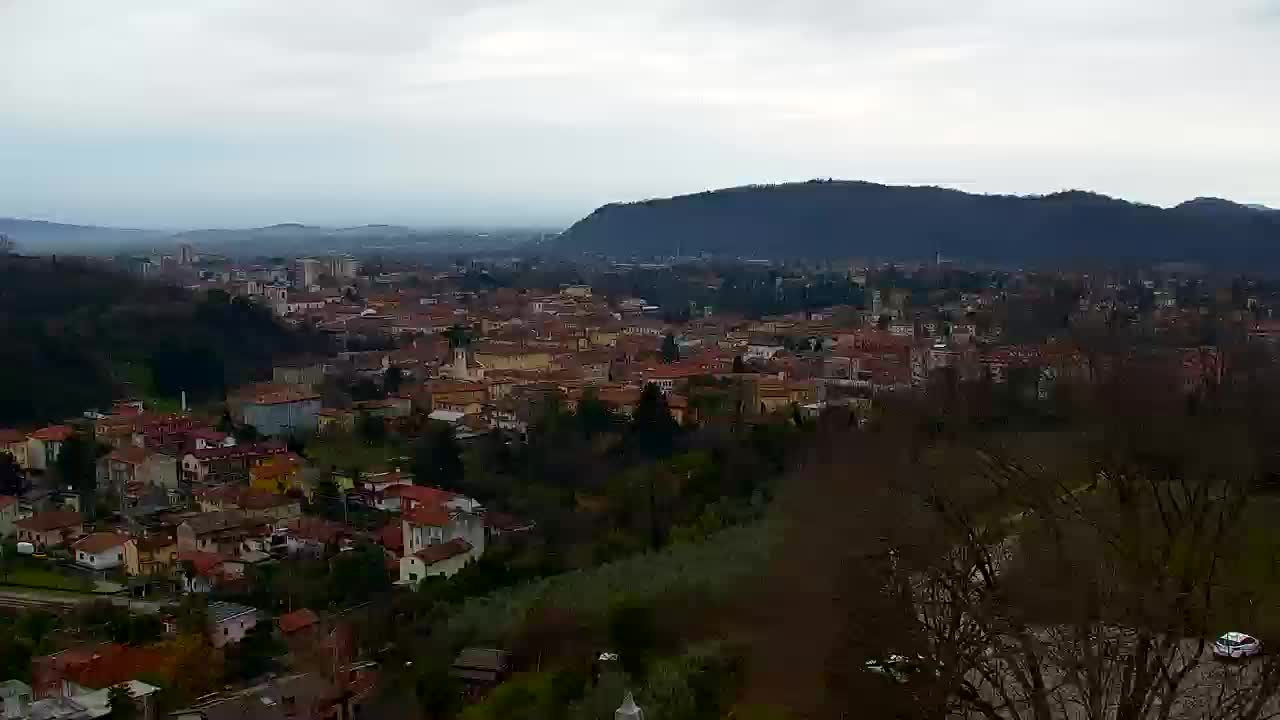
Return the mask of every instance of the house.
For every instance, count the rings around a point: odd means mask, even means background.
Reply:
[[[296,436],[313,433],[317,427],[321,402],[320,395],[308,389],[299,388],[259,394],[243,402],[240,411],[240,421],[256,428],[260,434],[276,437]]]
[[[238,643],[258,623],[258,610],[252,607],[223,601],[217,601],[207,604],[208,637],[214,648],[221,648],[229,644]]]
[[[207,593],[224,581],[237,579],[243,576],[243,564],[232,560],[216,552],[190,551],[178,551],[175,567],[175,572],[183,593]]]
[[[279,494],[283,494],[291,490],[303,491],[302,475],[303,459],[293,453],[281,454],[255,458],[249,468],[249,487],[255,490]]]
[[[0,717],[9,718],[24,718],[30,716],[31,705],[34,699],[32,687],[19,680],[12,679],[0,682],[0,700],[3,704],[3,713]]]
[[[32,543],[39,548],[58,546],[77,539],[84,534],[82,518],[78,512],[67,510],[56,510],[40,513],[15,521],[18,541]]]
[[[331,408],[322,408],[317,414],[317,434],[324,434],[338,432],[350,432],[354,429],[356,414],[351,410]]]
[[[68,698],[79,700],[92,693],[99,692],[105,697],[108,688],[125,685],[136,699],[147,698],[158,689],[137,681],[138,676],[163,674],[173,659],[170,653],[156,646],[140,647],[109,643],[74,646],[54,654],[31,658],[32,694],[37,700],[51,698]]]
[[[304,554],[314,557],[322,557],[326,550],[337,545],[348,533],[347,527],[340,523],[317,517],[299,517],[287,523],[285,531],[285,545],[289,554]]]
[[[98,476],[101,486],[114,488],[118,493],[133,484],[139,484],[145,487],[158,487],[175,490],[178,488],[178,462],[174,457],[137,446],[127,446],[113,451],[99,460]]]
[[[7,537],[13,535],[16,530],[15,524],[18,519],[19,503],[17,498],[12,496],[0,495],[0,537]]]
[[[181,481],[185,487],[202,484],[246,484],[249,479],[249,469],[256,460],[275,454],[283,454],[287,450],[282,444],[268,442],[226,447],[212,447],[194,450],[185,454],[182,459],[181,472]]]
[[[486,648],[464,648],[455,659],[450,668],[450,676],[462,682],[468,698],[477,699],[503,682],[510,672],[510,661],[509,654],[502,650]]]
[[[165,534],[157,534],[138,538],[129,538],[124,545],[125,563],[126,573],[131,577],[142,577],[163,576],[171,572],[178,555],[176,538]]]
[[[0,429],[0,453],[10,453],[19,467],[25,469],[29,468],[28,453],[28,439],[26,434],[14,429]]]
[[[403,556],[400,561],[399,584],[412,585],[429,576],[454,574],[468,562],[483,554],[485,546],[485,528],[480,506],[469,498],[426,487],[436,495],[420,498],[409,495],[401,495],[403,546]]]
[[[62,446],[74,433],[73,429],[66,425],[52,425],[40,429],[27,436],[28,448],[28,467],[33,470],[44,471],[54,466],[61,451]]]
[[[113,532],[96,532],[87,535],[72,544],[73,557],[76,564],[82,567],[97,570],[105,570],[118,567],[124,563],[125,557],[124,545],[128,538]]]
[[[222,553],[228,555],[235,555],[246,538],[259,537],[266,537],[270,535],[270,524],[259,519],[249,519],[241,510],[225,510],[197,514],[186,518],[177,526],[176,535],[179,552],[197,551]]]

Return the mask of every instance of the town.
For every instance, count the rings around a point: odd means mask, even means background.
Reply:
[[[945,394],[950,387],[982,388],[1017,423],[1057,418],[1071,387],[1103,385],[1126,359],[1169,377],[1184,403],[1209,402],[1236,360],[1280,340],[1280,284],[1177,267],[1135,271],[1043,272],[967,268],[951,262],[788,264],[703,257],[648,260],[316,256],[234,260],[184,244],[168,255],[110,261],[21,258],[26,266],[79,263],[128,283],[176,288],[203,305],[231,306],[300,336],[302,347],[219,393],[197,383],[160,392],[158,377],[129,376],[115,400],[46,422],[0,429],[0,530],[5,536],[0,604],[14,612],[4,644],[5,718],[215,718],[253,711],[254,717],[356,718],[374,710],[448,717],[470,705],[503,718],[514,681],[538,703],[613,708],[649,662],[681,668],[681,683],[731,684],[734,650],[720,643],[662,656],[659,605],[685,595],[713,607],[732,580],[763,571],[770,500],[828,427],[873,428],[904,398]],[[662,561],[716,567],[690,589]],[[388,710],[409,697],[418,710]],[[700,712],[721,712],[717,695]],[[534,586],[542,595],[503,595]],[[560,673],[539,679],[544,662]],[[629,596],[625,581],[647,586]]]

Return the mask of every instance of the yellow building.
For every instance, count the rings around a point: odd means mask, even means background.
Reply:
[[[251,488],[281,495],[292,489],[303,490],[302,475],[303,460],[292,452],[259,458],[249,470],[249,484]]]

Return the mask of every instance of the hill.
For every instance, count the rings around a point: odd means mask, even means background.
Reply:
[[[111,248],[142,243],[162,238],[169,234],[162,231],[130,229],[66,224],[45,221],[10,218],[0,218],[0,234],[7,235],[17,243],[20,251],[45,253],[58,252],[79,252],[92,251],[107,247]]]
[[[107,404],[120,396],[159,396],[174,398],[184,389],[193,400],[219,399],[227,386],[270,374],[271,360],[277,355],[316,348],[319,340],[284,327],[264,308],[217,293],[198,298],[179,288],[145,283],[82,261],[0,257],[0,335],[0,368],[0,425],[17,425],[56,420]]]
[[[670,198],[603,206],[565,231],[550,247],[565,253],[589,253],[620,257],[687,256],[701,253],[760,258],[845,258],[924,259],[939,253],[949,258],[1008,263],[1027,263],[1102,260],[1112,262],[1192,261],[1227,267],[1280,267],[1280,213],[1219,200],[1203,199],[1166,209],[1075,190],[1043,196],[978,195],[934,187],[888,186],[856,181],[813,181],[804,183],[739,187]]]

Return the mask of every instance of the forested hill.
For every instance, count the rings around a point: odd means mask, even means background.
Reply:
[[[1205,198],[1167,209],[1076,191],[1034,197],[979,195],[932,187],[889,186],[852,181],[816,181],[772,186],[749,186],[633,203],[605,205],[578,222],[559,237],[554,248],[565,253],[593,253],[617,257],[689,256],[700,253],[759,258],[844,258],[925,259],[937,254],[958,259],[1013,263],[1104,260],[1111,262],[1193,261],[1234,268],[1280,268],[1280,212]]]
[[[184,389],[193,400],[220,398],[226,386],[268,374],[273,356],[307,349],[317,341],[280,325],[267,310],[216,292],[198,299],[180,288],[149,284],[80,261],[1,257],[0,270],[0,426],[53,421],[104,405],[123,395],[175,398]]]

